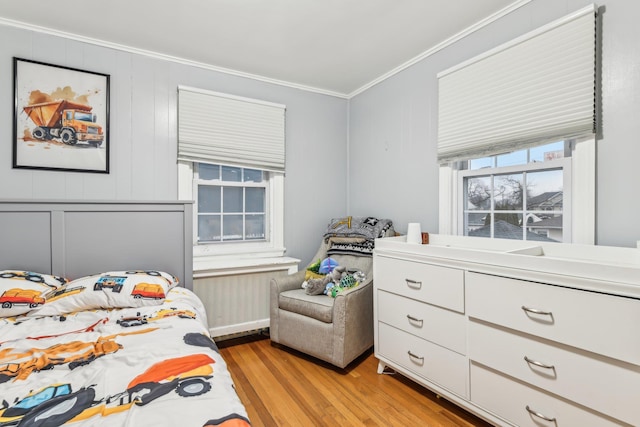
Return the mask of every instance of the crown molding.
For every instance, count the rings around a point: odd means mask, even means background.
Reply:
[[[208,64],[174,56],[121,44],[115,43],[100,39],[93,38],[40,26],[0,17],[0,25],[4,25],[37,32],[99,46],[154,58],[217,72],[277,85],[340,98],[347,99],[347,95],[342,93],[276,79]]]
[[[517,0],[506,7],[463,30],[446,40],[415,57],[348,94],[328,90],[271,78],[263,76],[212,65],[200,62],[125,45],[71,33],[0,17],[0,25],[10,26],[95,45],[181,64],[235,76],[319,94],[345,99],[350,99],[389,78],[475,32],[531,2],[533,0]]]
[[[347,95],[347,98],[350,99],[389,78],[410,67],[420,61],[438,52],[494,22],[503,17],[531,2],[533,0],[517,0],[504,8],[476,23],[470,26],[417,56],[375,79]]]

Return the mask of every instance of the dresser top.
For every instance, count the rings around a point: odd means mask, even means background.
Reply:
[[[502,274],[526,280],[540,281],[587,290],[632,297],[640,299],[640,249],[605,246],[539,242],[430,234],[428,245],[406,243],[406,236],[400,236],[376,239],[375,246],[376,253],[395,253],[402,257],[419,261],[427,257],[447,265],[493,274]]]

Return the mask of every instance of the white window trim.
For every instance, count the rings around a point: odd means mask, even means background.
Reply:
[[[268,241],[252,242],[235,242],[208,244],[194,244],[193,248],[194,264],[194,270],[206,270],[228,266],[230,261],[244,265],[261,265],[265,258],[272,258],[283,257],[285,252],[284,241],[284,174],[270,171],[270,193],[268,197],[269,208],[268,213],[268,233],[270,237]],[[178,197],[182,200],[194,200],[193,187],[193,162],[178,161]],[[194,208],[194,224],[197,224],[197,212]],[[197,242],[197,233],[194,225],[194,242]]]
[[[572,195],[572,204],[564,210],[571,218],[571,243],[595,245],[595,202],[596,180],[596,143],[594,137],[579,141],[571,142],[572,156],[571,174],[569,187]],[[458,235],[461,230],[459,219],[461,214],[460,179],[460,172],[449,164],[442,164],[439,169],[439,234]]]
[[[563,184],[565,189],[564,193],[563,216],[572,220],[572,188],[571,184],[572,180],[572,164],[571,157],[565,157],[551,161],[531,163],[518,165],[495,167],[489,169],[459,170],[456,174],[458,180],[456,188],[460,190],[463,188],[464,180],[466,178],[477,176],[497,175],[527,172],[532,172],[549,169],[562,169],[563,173]],[[563,238],[565,243],[572,243],[572,229],[563,229]],[[457,217],[457,230],[464,230],[464,215],[462,211]],[[464,191],[459,191],[458,195],[459,199],[457,204],[461,209],[464,208]],[[494,214],[501,212],[492,208]],[[526,212],[531,212],[528,208]]]

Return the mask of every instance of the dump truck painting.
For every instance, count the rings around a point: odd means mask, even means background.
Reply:
[[[32,131],[32,135],[35,139],[42,140],[58,139],[68,145],[76,145],[78,141],[86,142],[96,147],[100,146],[104,139],[103,128],[96,123],[96,116],[91,113],[92,107],[88,105],[64,100],[49,102],[33,104],[24,107],[23,110],[36,126]]]
[[[156,284],[142,283],[138,283],[134,288],[131,294],[134,298],[157,299],[165,298],[165,294],[162,286]]]
[[[41,296],[41,291],[30,289],[13,288],[6,291],[0,296],[0,306],[3,308],[8,309],[15,305],[27,305],[31,308],[34,308],[45,303],[45,299]]]

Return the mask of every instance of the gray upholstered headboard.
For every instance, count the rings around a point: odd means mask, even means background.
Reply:
[[[177,276],[185,287],[192,289],[192,203],[182,201],[155,202],[89,201],[32,201],[0,200],[0,269],[18,269],[57,275],[73,279],[87,275],[109,271],[128,270],[162,270]]]

